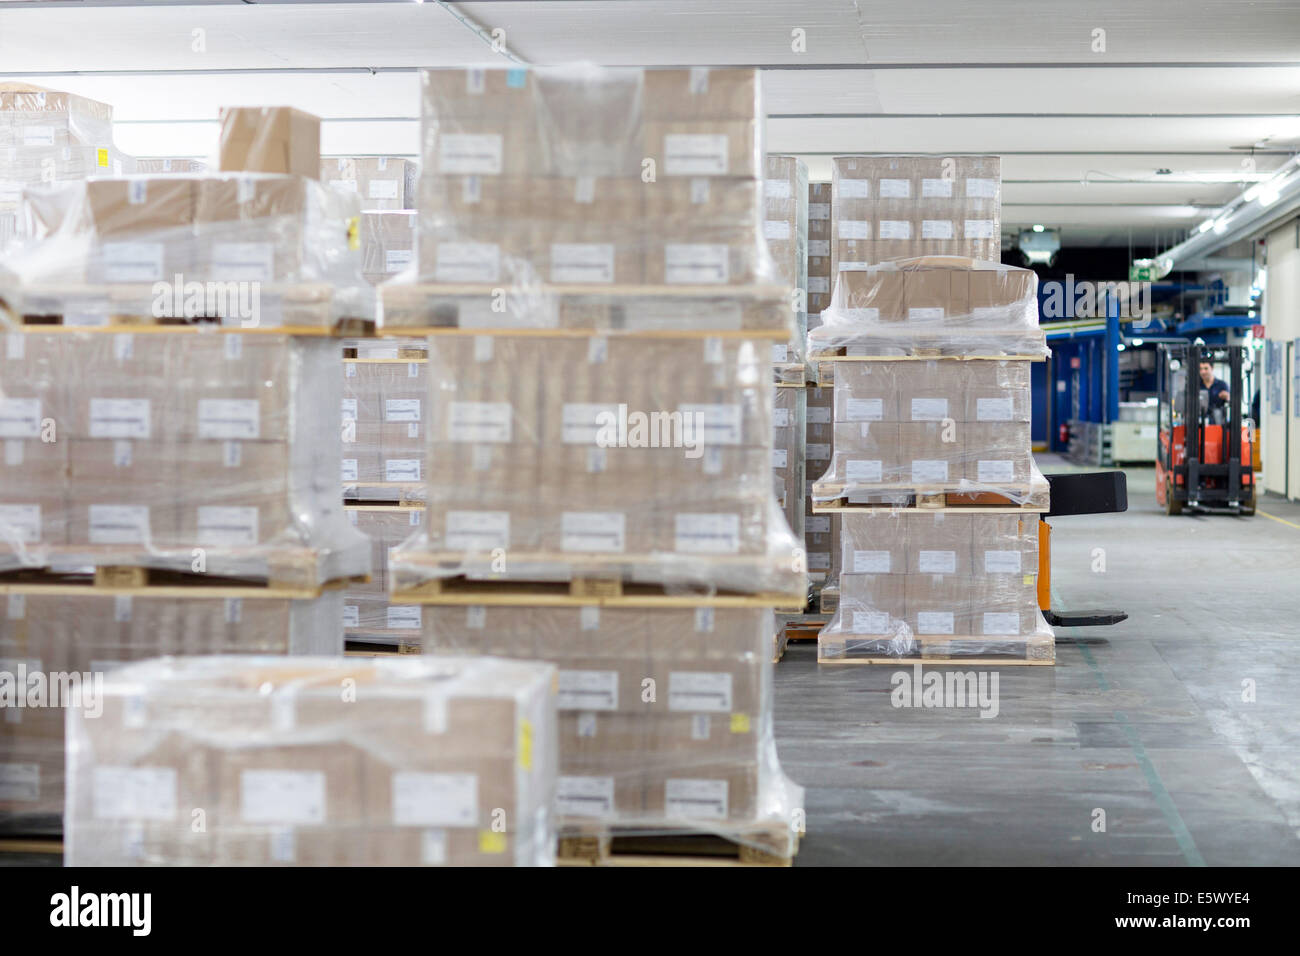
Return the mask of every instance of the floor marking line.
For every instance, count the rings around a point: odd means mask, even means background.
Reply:
[[[1300,525],[1290,521],[1268,513],[1258,509],[1256,513],[1263,516],[1297,529],[1300,530]]]

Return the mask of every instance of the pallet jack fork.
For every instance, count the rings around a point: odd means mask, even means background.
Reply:
[[[1050,550],[1051,527],[1048,518],[1090,514],[1117,513],[1127,511],[1127,494],[1126,475],[1121,470],[1089,473],[1046,475],[1050,485],[1050,510],[1041,516],[1038,526],[1039,544],[1038,602],[1047,622],[1054,627],[1084,627],[1110,625],[1125,621],[1128,616],[1125,611],[1108,609],[1069,611],[1051,608],[1051,573]]]

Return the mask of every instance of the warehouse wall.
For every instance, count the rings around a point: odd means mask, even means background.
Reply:
[[[1291,498],[1300,498],[1300,421],[1295,414],[1292,378],[1295,358],[1291,343],[1300,336],[1300,217],[1274,230],[1267,237],[1267,287],[1264,312],[1268,340],[1282,342],[1285,363],[1280,380],[1269,380],[1266,374],[1261,409],[1263,428],[1261,448],[1265,490],[1284,494]],[[1273,390],[1281,391],[1281,414],[1271,414]]]

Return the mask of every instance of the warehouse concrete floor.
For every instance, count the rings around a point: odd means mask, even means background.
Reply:
[[[1300,506],[1275,497],[1261,498],[1258,516],[1166,516],[1154,501],[1152,468],[1128,470],[1129,510],[1126,514],[1061,518],[1053,523],[1053,601],[1063,608],[1124,608],[1131,617],[1117,626],[1057,631],[1057,667],[1000,667],[998,714],[984,719],[976,709],[896,709],[890,705],[891,677],[900,667],[818,666],[812,643],[792,644],[776,669],[776,738],[785,773],[806,787],[807,830],[796,865],[855,864],[1025,864],[1196,865],[1300,864]],[[1046,454],[1039,459],[1044,472],[1081,470]],[[1105,572],[1093,571],[1097,548],[1104,549]]]

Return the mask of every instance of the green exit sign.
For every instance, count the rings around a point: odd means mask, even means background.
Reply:
[[[1129,279],[1130,282],[1144,282],[1155,281],[1156,278],[1154,265],[1141,265],[1133,264],[1130,266]]]

